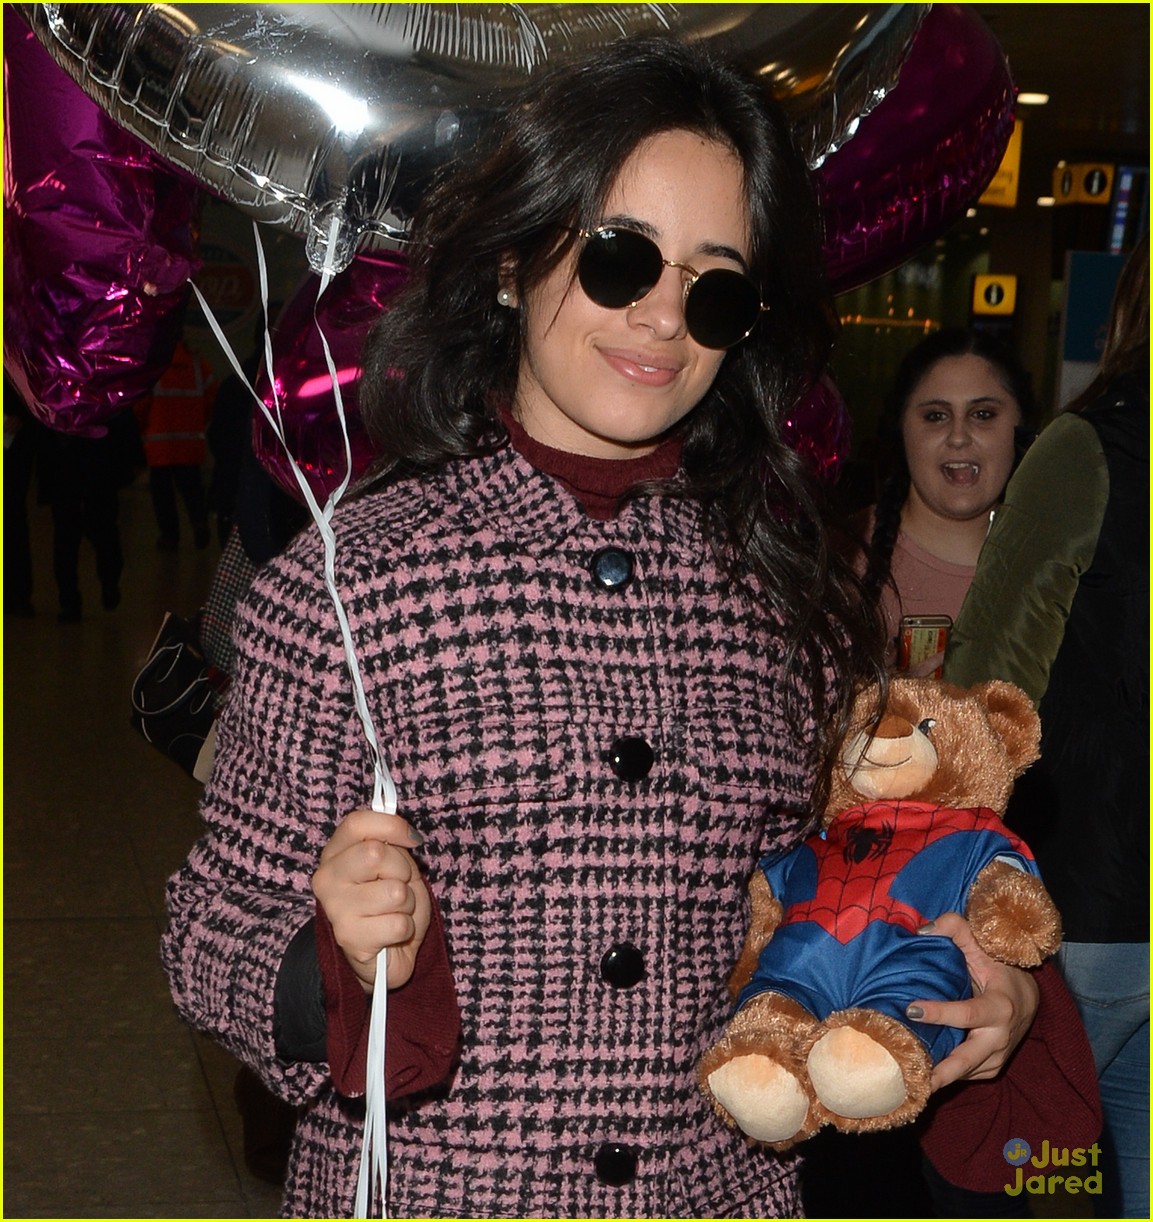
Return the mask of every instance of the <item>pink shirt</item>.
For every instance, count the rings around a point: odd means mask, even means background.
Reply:
[[[881,593],[881,604],[890,641],[895,639],[902,616],[946,614],[955,621],[975,573],[975,566],[952,563],[937,557],[919,545],[905,531],[899,531],[889,566],[893,584],[886,584]],[[868,546],[874,527],[874,511],[871,507],[861,513],[854,523],[863,545]]]
[[[944,614],[956,619],[975,573],[975,566],[948,562],[930,553],[902,531],[897,538],[891,562],[891,571],[899,596],[898,600],[891,588],[886,588],[882,600],[888,625],[894,635],[902,615]]]

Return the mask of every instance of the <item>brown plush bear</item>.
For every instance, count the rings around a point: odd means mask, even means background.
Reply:
[[[961,1041],[964,1031],[909,1020],[905,1008],[914,1000],[968,997],[970,983],[963,956],[950,939],[916,932],[944,911],[963,911],[981,948],[999,961],[1035,967],[1060,944],[1060,920],[1027,848],[999,820],[1015,779],[1038,755],[1039,720],[1026,695],[1010,683],[991,682],[966,690],[934,680],[895,678],[883,716],[874,729],[877,690],[862,691],[855,704],[851,729],[834,765],[823,830],[793,851],[761,862],[750,883],[752,914],[746,942],[729,984],[739,1005],[722,1038],[702,1057],[700,1085],[726,1123],[777,1149],[785,1149],[829,1123],[844,1131],[868,1131],[906,1123],[920,1112],[928,1098],[931,1068]]]

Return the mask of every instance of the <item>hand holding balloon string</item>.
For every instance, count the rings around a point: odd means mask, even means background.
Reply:
[[[341,821],[322,852],[311,886],[333,928],[335,938],[366,991],[372,992],[377,982],[379,953],[387,947],[387,988],[398,988],[412,977],[417,955],[430,924],[431,908],[428,892],[409,849],[420,844],[421,840],[398,815],[357,808]]]
[[[338,619],[356,706],[374,763],[374,790],[371,809],[353,811],[339,825],[322,853],[312,888],[333,925],[335,937],[367,992],[371,990],[377,975],[377,958],[389,945],[396,948],[386,967],[390,988],[407,981],[429,923],[430,909],[427,892],[406,846],[415,847],[421,840],[396,813],[396,790],[383,759],[368,706],[355,646],[335,573],[336,540],[330,520],[352,477],[352,458],[339,378],[319,317],[315,319],[329,370],[345,448],[345,474],[322,508],[288,446],[280,416],[270,330],[265,327],[265,363],[272,388],[273,408],[255,391],[199,288],[192,284],[204,314],[231,364],[280,440],[299,489],[324,542],[324,579]],[[267,319],[268,289],[267,268],[258,226],[253,222],[261,294]],[[318,305],[334,274],[331,263],[323,269],[317,299]],[[337,223],[334,219],[330,247],[336,248]]]

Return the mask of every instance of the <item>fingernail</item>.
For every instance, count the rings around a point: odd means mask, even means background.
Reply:
[[[918,934],[928,934],[934,932],[935,928],[935,921],[930,921],[916,929]]]
[[[907,1017],[912,1020],[918,1020],[924,1018],[924,1012],[922,1007],[915,1005],[909,1005],[905,1012]]]
[[[423,836],[414,829],[409,827],[408,832],[410,840],[414,847],[419,847],[423,845],[424,841]]]

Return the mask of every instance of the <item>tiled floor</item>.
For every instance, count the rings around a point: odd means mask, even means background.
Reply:
[[[127,555],[121,608],[102,612],[90,549],[80,558],[85,614],[80,624],[58,624],[50,564],[50,526],[45,508],[32,507],[36,569],[33,619],[5,618],[3,662],[4,936],[4,1217],[231,1218],[276,1216],[280,1192],[247,1174],[241,1155],[241,1125],[231,1094],[236,1066],[222,1051],[185,1028],[172,1008],[158,955],[165,881],[198,835],[197,784],[135,734],[128,721],[130,684],[166,609],[189,613],[203,600],[217,555],[215,544],[198,553],[186,538],[177,553],[159,553],[145,480],[122,494],[122,527]]]

